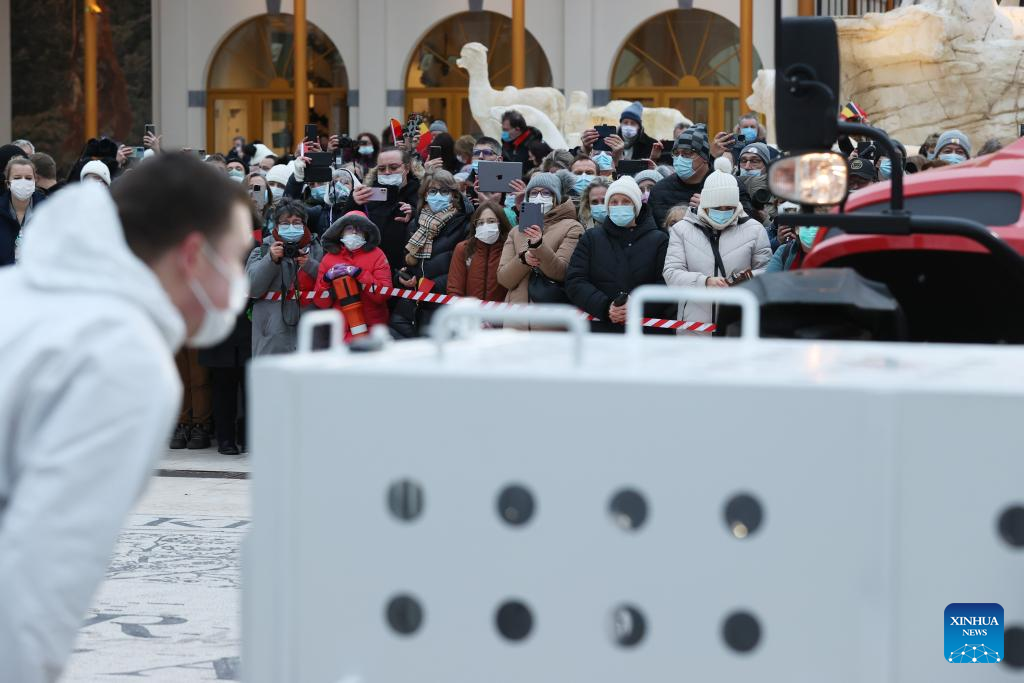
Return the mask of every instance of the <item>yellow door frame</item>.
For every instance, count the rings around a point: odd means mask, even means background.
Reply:
[[[708,125],[709,135],[713,135],[717,132],[724,129],[726,104],[727,99],[734,98],[741,101],[740,114],[744,112],[739,87],[708,86],[697,88],[682,88],[658,86],[640,88],[618,88],[611,91],[612,99],[632,101],[642,99],[649,99],[654,101],[653,107],[671,107],[670,100],[676,98],[704,98],[708,100],[708,121],[704,122]]]
[[[279,99],[293,101],[294,95],[292,90],[270,89],[218,89],[207,91],[206,108],[206,148],[209,153],[222,152],[226,150],[215,150],[214,109],[215,101],[220,99],[229,100],[247,100],[249,109],[248,120],[248,130],[243,134],[248,142],[257,137],[262,137],[263,123],[263,114],[262,101],[268,99]],[[343,100],[347,100],[347,88],[311,88],[308,92],[312,95],[336,95]]]

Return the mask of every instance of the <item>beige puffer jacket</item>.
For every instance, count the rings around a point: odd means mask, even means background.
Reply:
[[[564,283],[567,266],[583,230],[577,218],[573,203],[571,199],[553,207],[546,215],[541,245],[536,251],[542,273],[551,280]],[[522,304],[530,303],[528,289],[531,269],[519,258],[528,248],[528,240],[522,231],[517,228],[511,231],[505,243],[497,275],[498,283],[508,290],[506,302]]]
[[[670,286],[689,287],[704,287],[707,279],[715,275],[715,257],[709,238],[705,233],[707,229],[693,212],[688,212],[684,218],[669,228],[670,238],[663,272],[666,283]],[[726,277],[743,270],[752,269],[755,275],[762,274],[771,258],[772,253],[767,233],[763,225],[741,212],[738,222],[720,231],[719,249]],[[685,303],[678,308],[678,319],[708,323],[713,322],[713,307],[707,304]]]

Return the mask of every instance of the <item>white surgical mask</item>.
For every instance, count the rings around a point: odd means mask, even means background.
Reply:
[[[392,174],[382,174],[377,176],[377,180],[381,185],[390,186],[401,186],[403,179],[403,175],[400,173],[396,173]]]
[[[284,188],[276,186],[271,186],[270,188],[274,202],[282,198],[284,193]]]
[[[530,203],[537,204],[541,206],[544,213],[548,213],[551,209],[553,205],[553,198],[542,195],[534,195],[529,199]]]
[[[228,308],[220,309],[216,307],[200,283],[194,277],[189,283],[192,292],[204,309],[204,316],[199,328],[188,340],[189,347],[198,348],[205,348],[217,345],[229,336],[234,328],[238,314],[244,309],[249,295],[249,282],[247,276],[241,271],[234,273],[212,247],[205,241],[201,250],[207,259],[214,267],[230,284]]]
[[[488,245],[492,245],[497,241],[499,234],[499,225],[496,223],[482,223],[478,224],[475,230],[475,235],[476,239]]]
[[[342,237],[341,241],[348,250],[352,252],[355,252],[365,246],[366,240],[362,235],[356,234],[347,234]]]
[[[26,200],[32,196],[36,188],[34,180],[26,179],[15,179],[10,182],[10,188],[13,195],[20,200]]]
[[[632,139],[636,137],[639,133],[639,129],[637,126],[627,125],[621,125],[620,127],[622,135],[626,139]]]

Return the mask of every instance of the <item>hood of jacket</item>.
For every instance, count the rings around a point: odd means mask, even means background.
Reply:
[[[25,231],[19,265],[31,286],[41,291],[82,293],[87,292],[124,300],[142,309],[156,326],[172,351],[176,351],[184,342],[186,331],[184,320],[152,270],[130,251],[125,239],[116,206],[106,187],[94,182],[73,184],[42,203]]]
[[[326,250],[327,245],[340,245],[343,231],[345,227],[356,227],[367,241],[363,248],[366,251],[371,251],[375,248],[379,247],[381,242],[381,234],[377,225],[370,220],[362,221],[355,225],[350,226],[346,226],[341,223],[341,218],[339,218],[325,231],[321,237],[321,241]]]
[[[563,220],[578,220],[576,207],[570,197],[561,203],[554,206],[544,217],[546,223],[552,223]]]

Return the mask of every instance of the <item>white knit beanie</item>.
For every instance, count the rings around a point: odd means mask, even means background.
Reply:
[[[732,164],[727,154],[715,159],[714,166],[715,170],[706,179],[700,193],[699,211],[705,211],[709,208],[724,206],[739,207],[739,190],[736,178],[732,174]]]
[[[627,197],[634,205],[637,214],[639,214],[643,206],[642,197],[642,193],[636,181],[630,176],[623,176],[616,180],[609,186],[605,196],[605,206],[608,207],[608,203],[612,196],[618,194]]]

